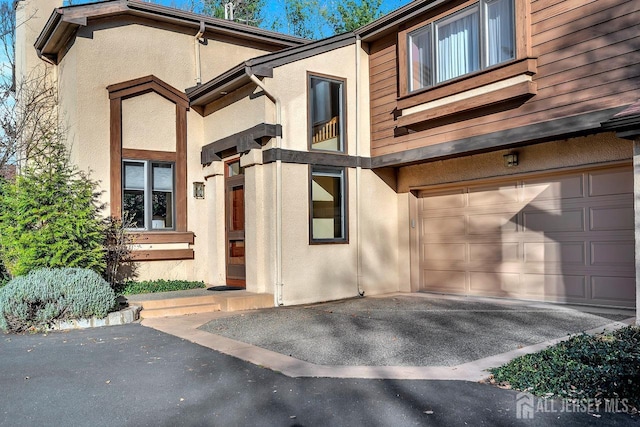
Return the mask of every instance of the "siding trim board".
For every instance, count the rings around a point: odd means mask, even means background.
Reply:
[[[600,125],[622,109],[619,107],[610,109],[554,120],[462,139],[408,150],[402,152],[386,154],[371,158],[371,167],[376,168],[394,166],[401,166],[428,161],[433,161],[448,157],[459,155],[510,147],[511,146],[542,142],[550,140],[591,133],[598,133],[602,131]]]
[[[366,157],[343,155],[345,154],[337,154],[322,152],[314,152],[290,150],[275,148],[263,151],[263,164],[273,163],[279,160],[284,163],[327,166],[336,167],[342,167],[355,168],[359,167],[367,169],[371,169],[371,158]]]

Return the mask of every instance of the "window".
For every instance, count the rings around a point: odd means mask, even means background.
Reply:
[[[310,193],[311,203],[310,216],[311,222],[310,226],[311,242],[347,242],[347,226],[345,200],[346,200],[345,169],[340,168],[318,167],[314,166],[311,170],[311,180]]]
[[[344,128],[344,82],[339,80],[310,76],[309,79],[309,109],[310,149],[319,150],[345,152]]]
[[[410,92],[429,87],[515,58],[515,23],[514,0],[482,0],[467,8],[422,27],[408,34],[408,88]]]
[[[174,230],[174,225],[174,196],[175,192],[174,163],[132,160],[123,160],[123,210],[133,221],[135,229],[146,230]]]

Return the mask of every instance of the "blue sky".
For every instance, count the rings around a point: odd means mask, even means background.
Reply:
[[[277,21],[279,16],[283,16],[284,0],[265,0],[266,7],[264,9],[264,22],[262,26],[267,29],[272,29],[273,23]],[[189,9],[190,5],[194,5],[199,6],[203,0],[152,0],[152,2],[172,7],[176,7],[185,9]],[[410,2],[410,0],[383,0],[381,7],[381,11],[385,14],[390,12]],[[323,6],[328,7],[334,6],[337,0],[318,0],[321,8]],[[325,37],[331,35],[331,30],[328,28],[323,28],[320,32],[319,36]],[[86,3],[96,1],[86,0],[71,0],[70,2],[74,4]],[[283,32],[288,32],[286,27],[280,26],[277,30]],[[65,0],[66,4],[70,0]]]

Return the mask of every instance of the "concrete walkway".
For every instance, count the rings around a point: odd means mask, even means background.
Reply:
[[[453,297],[425,294],[395,294],[313,305],[230,313],[208,313],[186,316],[143,320],[144,325],[261,366],[267,367],[291,377],[457,380],[478,381],[488,377],[488,369],[499,366],[520,355],[539,351],[575,333],[609,331],[631,324],[635,320],[633,311],[576,307],[497,299]]]

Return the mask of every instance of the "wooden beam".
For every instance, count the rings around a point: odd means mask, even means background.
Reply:
[[[181,260],[194,259],[194,251],[191,249],[170,249],[166,250],[154,250],[132,251],[129,257],[129,260],[134,261],[154,261],[177,260]]]

